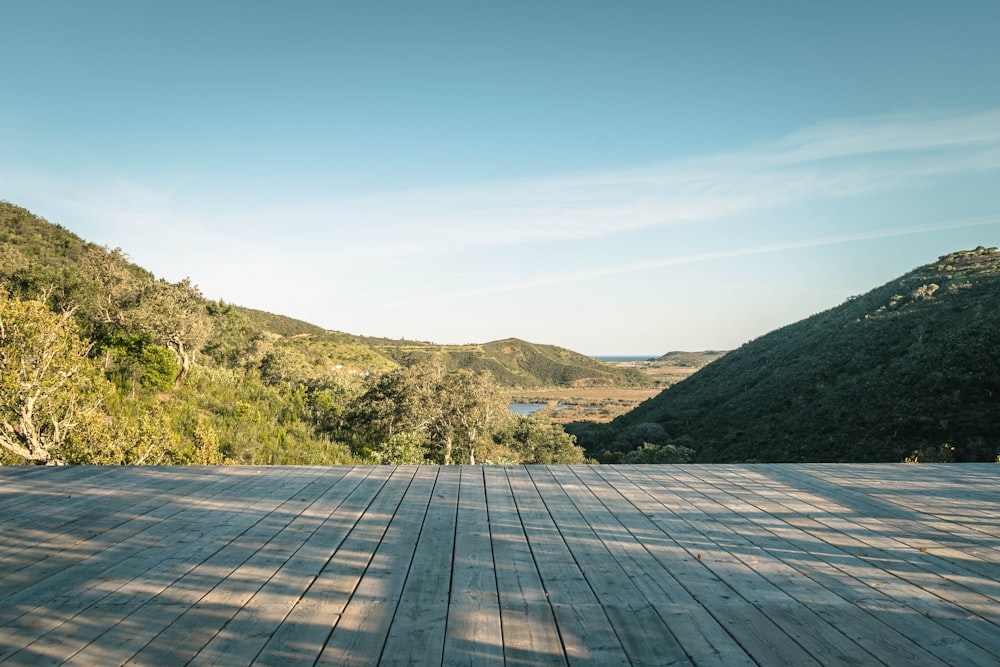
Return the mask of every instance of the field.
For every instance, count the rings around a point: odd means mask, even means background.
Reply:
[[[696,365],[679,365],[674,361],[630,361],[626,362],[614,362],[614,365],[636,369],[653,378],[656,385],[652,388],[588,387],[584,388],[562,387],[519,389],[512,393],[512,401],[523,403],[543,403],[547,405],[538,413],[550,418],[553,422],[563,424],[582,421],[605,423],[631,410],[641,403],[696,372],[701,367]]]

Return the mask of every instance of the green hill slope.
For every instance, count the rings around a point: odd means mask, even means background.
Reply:
[[[670,440],[695,448],[699,461],[901,461],[917,449],[953,445],[958,460],[994,460],[1000,448],[1000,255],[993,248],[950,254],[839,306],[766,335],[731,352],[622,417],[605,433],[590,435],[587,445],[593,452],[627,428],[649,423],[660,424]]]
[[[245,307],[235,306],[236,310],[245,316],[254,328],[260,331],[285,337],[310,334],[322,334],[326,331],[320,326],[285,316]]]
[[[278,347],[291,349],[316,373],[343,368],[365,373],[383,371],[399,366],[408,366],[435,356],[450,370],[491,371],[499,383],[507,387],[589,386],[643,387],[652,385],[650,378],[637,370],[617,367],[563,348],[510,339],[477,345],[437,345],[430,343],[359,336],[335,331],[282,315],[244,307],[221,304],[213,307],[205,301],[216,326],[204,350],[220,361],[252,357],[260,339],[265,338]],[[80,266],[88,252],[101,250],[95,244],[87,243],[71,232],[8,202],[0,202],[0,284],[4,284],[15,294],[32,297],[47,289],[55,289],[64,295],[55,301],[68,307],[93,298],[93,286],[81,283]],[[153,276],[139,266],[123,261],[127,270],[151,280]]]
[[[477,371],[489,370],[503,386],[522,388],[560,386],[599,386],[638,387],[651,386],[652,382],[648,376],[634,369],[618,367],[557,346],[536,344],[513,338],[476,345],[439,345],[410,341],[397,341],[382,339],[364,339],[377,352],[401,365],[408,366],[433,357],[438,357],[447,368]]]
[[[131,262],[124,253],[88,243],[67,230],[8,202],[0,202],[0,431],[0,465],[29,463],[146,464],[175,463],[313,464],[454,462],[459,460],[516,463],[582,462],[582,452],[562,429],[538,419],[518,417],[506,410],[507,393],[488,377],[466,372],[489,368],[516,384],[628,380],[628,376],[570,351],[518,342],[491,353],[492,345],[455,347],[367,338],[334,331],[285,316],[206,299],[190,279],[170,284]],[[498,363],[511,350],[524,348],[525,363]],[[442,360],[442,364],[399,370],[429,357]]]

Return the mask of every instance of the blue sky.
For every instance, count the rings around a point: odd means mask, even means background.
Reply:
[[[208,297],[289,315],[351,333],[452,343],[482,342],[513,336],[596,354],[658,354],[677,349],[729,348],[843,301],[953,250],[1000,243],[1000,6],[994,2],[421,2],[9,2],[0,11],[0,196],[98,243],[124,249],[135,261],[170,281],[190,276]]]

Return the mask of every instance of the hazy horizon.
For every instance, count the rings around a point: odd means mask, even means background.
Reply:
[[[954,250],[1000,245],[1000,164],[999,5],[989,2],[881,4],[590,2],[512,3],[197,3],[186,1],[141,7],[131,2],[17,4],[4,10],[9,32],[0,44],[6,104],[0,107],[0,196],[94,242],[123,249],[134,261],[170,281],[189,276],[208,297],[289,316],[352,334],[453,343],[478,343],[514,337],[600,356],[658,356],[673,350],[725,350],[845,301]]]

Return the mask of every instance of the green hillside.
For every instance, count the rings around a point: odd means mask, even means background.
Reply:
[[[367,339],[372,347],[387,357],[402,365],[410,365],[436,356],[448,368],[491,372],[500,384],[513,388],[526,388],[560,386],[569,387],[597,386],[636,387],[652,386],[650,378],[638,370],[618,367],[560,347],[536,344],[513,338],[477,345],[444,346],[408,341],[395,341],[380,339]]]
[[[994,460],[1000,450],[1000,256],[994,248],[969,251],[953,253],[834,308],[751,341],[618,419],[606,431],[581,433],[588,450],[614,460],[616,447],[635,446],[637,437],[622,437],[647,429],[665,440],[695,449],[698,462],[757,461],[900,461],[923,448],[923,459],[953,450],[957,460],[979,461]]]
[[[327,330],[301,320],[206,299],[190,279],[171,284],[136,265],[120,250],[100,247],[11,203],[0,204],[0,464],[51,463],[156,464],[285,464],[494,462],[503,463],[583,462],[582,451],[562,429],[539,418],[517,417],[507,409],[506,385],[637,382],[637,378],[567,350],[517,341],[457,347],[368,338]]]
[[[322,327],[306,322],[285,316],[236,305],[236,310],[246,317],[249,322],[259,331],[286,337],[309,334],[322,334],[326,332]]]

